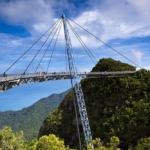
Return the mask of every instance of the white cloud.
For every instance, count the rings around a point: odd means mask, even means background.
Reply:
[[[138,50],[132,50],[133,57],[135,58],[140,62],[142,57],[144,54],[144,53]]]
[[[145,67],[146,70],[150,70],[150,67]]]
[[[134,16],[134,12],[129,11],[128,10],[124,8],[125,10],[125,12],[121,12],[123,11],[123,7],[121,10],[121,8],[117,11],[118,10],[114,8],[120,6],[114,6],[113,10],[106,9],[102,10],[94,10],[86,12],[84,12],[77,18],[75,18],[75,21],[95,35],[101,39],[106,42],[111,39],[119,38],[123,38],[140,37],[146,36],[150,35],[150,18],[149,21],[148,21],[141,16],[140,19],[138,16]],[[118,14],[120,15],[115,16],[113,15]],[[131,12],[131,14],[129,13],[130,12]]]
[[[21,42],[18,40],[12,40],[11,43],[16,46],[19,45],[21,45]]]
[[[78,15],[74,20],[81,25],[106,42],[111,39],[118,38],[126,38],[135,37],[146,36],[150,35],[150,18],[149,16],[150,12],[149,5],[149,0],[138,1],[134,0],[121,0],[123,1],[118,0],[112,1],[113,0],[100,1],[94,0],[89,0],[88,3],[92,6],[91,10],[85,11]],[[42,0],[25,0],[27,1],[22,0],[18,1],[14,0],[15,1],[9,1],[9,3],[5,1],[0,1],[0,13],[2,17],[6,21],[10,23],[24,26],[33,36],[37,31],[42,33],[51,26],[56,19],[55,15],[63,9],[63,5],[61,1],[57,1],[51,0],[52,1]],[[81,30],[75,28],[80,35],[84,40],[86,44],[89,43],[96,47],[102,45],[93,39],[92,41],[87,38],[87,34]],[[73,3],[64,0],[65,5],[64,8],[74,13],[75,8]],[[81,45],[75,40],[73,40],[74,45]]]
[[[35,30],[38,23],[40,26],[43,22],[44,23],[46,27],[47,24],[51,24],[54,20],[52,7],[53,7],[52,5],[48,5],[44,0],[31,0],[33,1],[27,0],[22,0],[16,1],[18,0],[13,0],[8,2],[6,1],[1,1],[0,4],[0,14],[4,20],[5,21],[10,23],[11,24],[20,25],[26,27],[31,33],[35,26]]]

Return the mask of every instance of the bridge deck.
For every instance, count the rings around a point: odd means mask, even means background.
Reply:
[[[55,80],[70,79],[71,77],[69,72],[53,72],[55,73],[50,73],[44,74],[46,73],[36,74],[23,74],[25,75],[19,74],[9,74],[5,75],[1,74],[0,77],[0,92],[4,91],[11,88],[24,84],[39,82],[49,81],[51,80]],[[110,77],[117,77],[131,75],[135,73],[137,71],[118,71],[116,72],[78,72],[78,77],[83,78],[95,78],[107,76]]]

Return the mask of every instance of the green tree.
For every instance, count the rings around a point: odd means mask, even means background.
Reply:
[[[113,135],[110,139],[110,146],[114,148],[114,150],[116,150],[118,145],[119,145],[120,141],[118,137],[114,136]]]
[[[60,139],[53,134],[49,134],[49,136],[43,136],[40,138],[38,143],[37,146],[36,150],[66,150],[66,149],[64,145],[64,141]],[[69,150],[68,146],[67,149],[68,150]]]
[[[144,138],[140,139],[134,149],[137,150],[150,150],[150,137],[146,138]]]
[[[27,144],[27,148],[25,149],[30,150],[36,150],[37,144],[38,144],[38,140],[37,139],[33,139],[32,141]]]
[[[106,150],[106,147],[102,146],[101,139],[99,138],[95,138],[97,139],[93,140],[95,150]]]
[[[93,147],[90,143],[87,149],[90,150],[120,150],[118,147],[117,149],[117,147],[119,143],[119,138],[114,136],[112,138],[111,136],[110,143],[109,145],[112,147],[106,147],[101,144],[103,143],[100,138],[96,138],[95,140],[92,140],[93,146],[94,144],[94,149],[93,148]]]
[[[0,131],[0,148],[3,150],[24,150],[25,146],[26,147],[25,143],[23,139],[23,133],[22,131],[18,132],[15,134],[10,127],[7,126],[5,127],[1,130]]]

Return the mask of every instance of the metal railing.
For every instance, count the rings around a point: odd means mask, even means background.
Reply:
[[[6,75],[0,74],[0,82],[13,80],[17,80],[21,78],[30,78],[48,76],[46,77],[52,76],[50,77],[59,76],[70,76],[70,73],[68,72],[56,72],[46,73],[42,72],[44,73],[39,73],[33,74],[35,73],[31,74],[33,73],[25,74],[4,74]],[[117,75],[129,74],[133,74],[137,71],[120,71],[108,72],[104,71],[106,72],[79,72],[77,73],[79,77],[80,76],[85,75],[85,78],[88,74],[88,76],[93,75],[98,76]]]

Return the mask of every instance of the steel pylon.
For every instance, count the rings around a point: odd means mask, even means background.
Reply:
[[[85,138],[85,139],[87,146],[89,145],[89,141],[93,139],[92,138],[89,122],[85,104],[84,97],[82,90],[82,88],[80,82],[80,78],[77,73],[77,70],[75,62],[74,54],[72,48],[72,46],[70,38],[66,20],[65,15],[62,15],[63,24],[64,28],[65,39],[66,41],[66,47],[68,59],[68,63],[70,72],[71,78],[75,91],[76,98],[78,106],[80,116],[82,124],[84,134]]]

